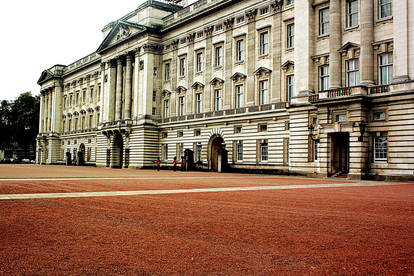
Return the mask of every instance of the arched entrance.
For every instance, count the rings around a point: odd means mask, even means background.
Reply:
[[[223,154],[225,151],[224,143],[224,139],[219,135],[215,135],[210,138],[209,145],[209,169],[216,172],[221,171],[223,168],[223,164],[225,164],[227,159]],[[218,163],[221,162],[221,164]]]
[[[122,168],[123,162],[123,139],[121,134],[120,133],[116,133],[113,139],[112,154],[111,159],[112,157],[111,167],[114,168]]]
[[[77,158],[78,164],[79,166],[84,165],[85,157],[85,146],[82,142],[82,144],[80,144],[79,149],[77,155],[78,155]]]

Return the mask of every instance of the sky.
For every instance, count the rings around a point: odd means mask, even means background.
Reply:
[[[56,64],[68,65],[95,51],[99,46],[103,39],[101,31],[105,25],[120,18],[138,7],[145,0],[122,0],[118,1],[108,0],[36,0],[16,0],[10,1],[2,0],[0,4],[0,24],[1,28],[0,51],[0,100],[14,100],[22,93],[30,91],[34,95],[38,95],[40,91],[40,86],[36,84],[43,70],[47,69]]]

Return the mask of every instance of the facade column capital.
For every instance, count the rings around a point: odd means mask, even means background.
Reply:
[[[250,22],[254,21],[257,14],[257,8],[254,9],[252,9],[245,12],[247,13],[245,13],[249,22]]]

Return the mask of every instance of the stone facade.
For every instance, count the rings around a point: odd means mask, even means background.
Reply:
[[[211,170],[224,169],[268,171],[323,176],[347,175],[352,178],[387,178],[412,179],[414,175],[414,17],[414,2],[407,0],[345,0],[267,1],[201,0],[185,7],[149,0],[127,15],[103,28],[104,40],[96,52],[67,66],[57,65],[43,72],[38,82],[41,87],[41,113],[36,162],[44,164],[63,163],[67,157],[76,157],[96,166],[132,168],[152,167],[159,156],[163,165],[170,165],[174,157],[181,158],[186,150],[191,150],[198,167]]]

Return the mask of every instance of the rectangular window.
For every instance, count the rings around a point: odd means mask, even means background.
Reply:
[[[165,79],[166,81],[170,80],[170,63],[166,63],[165,66]]]
[[[267,124],[260,124],[258,127],[259,132],[266,132],[267,130]]]
[[[94,92],[93,88],[94,90],[93,85],[90,90],[90,97],[89,101],[92,102],[93,102],[94,98]]]
[[[359,85],[359,60],[357,59],[346,60],[346,83],[347,87],[350,87]]]
[[[185,76],[186,68],[185,69],[186,64],[185,59],[183,56],[181,59],[180,57],[179,64],[179,70],[180,68],[179,72],[180,76],[181,77]]]
[[[265,142],[260,143],[260,160],[263,161],[268,161],[268,145],[267,141],[263,141]]]
[[[319,35],[325,35],[329,34],[329,8],[324,8],[319,11]]]
[[[285,78],[287,78],[287,98],[289,102],[290,102],[294,94],[294,75],[289,75]]]
[[[168,146],[169,145],[165,144],[163,146],[163,160],[168,160]]]
[[[328,65],[324,65],[319,67],[319,91],[324,91],[329,89],[329,67]]]
[[[202,32],[198,32],[197,34],[197,38],[202,38],[204,33]]]
[[[236,23],[239,24],[245,21],[245,20],[244,16],[240,16],[242,17],[238,17],[236,20]]]
[[[200,129],[196,129],[194,132],[194,136],[200,136],[201,134],[201,130]]]
[[[223,29],[223,25],[221,24],[220,24],[216,26],[215,29],[217,31],[221,31]]]
[[[201,107],[202,105],[202,99],[201,95],[202,95],[201,93],[197,93],[196,96],[196,107],[195,109],[197,114],[201,113],[202,111]]]
[[[156,107],[152,107],[152,115],[155,116],[156,114]]]
[[[221,89],[216,89],[215,92],[214,97],[215,95],[214,102],[214,110],[217,111],[221,109]]]
[[[185,102],[184,101],[184,97],[182,96],[183,97],[179,97],[179,113],[178,111],[179,116],[183,116],[184,114],[184,106]]]
[[[197,144],[196,149],[196,159],[197,161],[201,161],[202,146],[201,144]]]
[[[294,4],[294,0],[287,0],[287,1],[286,5],[290,5]]]
[[[178,144],[178,159],[182,159],[180,158],[184,157],[184,147],[183,143],[179,143],[181,144]]]
[[[392,0],[379,0],[379,14],[381,19],[384,18],[386,18],[392,16]]]
[[[197,53],[197,64],[196,69],[197,67],[197,72],[202,72],[203,70],[203,53]]]
[[[236,93],[235,98],[236,102],[235,104],[236,108],[241,108],[243,105],[243,85],[237,85],[236,88]]]
[[[237,134],[241,133],[242,131],[242,127],[240,126],[236,126],[234,129],[234,133]]]
[[[259,91],[260,105],[268,104],[269,100],[268,99],[268,80],[263,80],[259,82]]]
[[[379,84],[384,85],[389,84],[392,82],[393,78],[393,53],[386,53],[379,55]]]
[[[348,0],[347,3],[347,27],[354,27],[358,26],[358,0]]]
[[[83,90],[82,93],[82,102],[85,103],[86,101],[86,90]]]
[[[373,115],[373,121],[382,121],[386,119],[386,113],[385,111],[382,111],[378,112],[374,112]]]
[[[261,33],[260,34],[260,55],[268,55],[269,53],[269,36],[268,32],[263,32]]]
[[[156,102],[156,91],[153,91],[152,97],[152,101],[155,102]]]
[[[336,122],[345,122],[347,119],[347,115],[345,114],[336,114],[335,119]]]
[[[223,64],[223,50],[222,46],[219,46],[215,48],[215,66],[217,67],[221,67]]]
[[[314,149],[313,156],[313,160],[316,161],[318,160],[319,144],[319,140],[313,140],[313,151]]]
[[[260,11],[260,15],[263,15],[268,13],[269,11],[269,7],[263,7],[265,8],[261,8]]]
[[[237,157],[237,161],[242,161],[243,159],[243,145],[242,141],[238,141],[237,145],[236,143]]]
[[[287,48],[293,48],[294,46],[294,24],[291,24],[287,25]]]
[[[236,61],[240,61],[244,60],[244,40],[242,39],[236,41]]]
[[[169,116],[169,100],[167,99],[165,100],[164,101],[164,118],[170,117]]]
[[[385,136],[381,136],[377,137],[374,137],[374,161],[387,161],[387,137]]]

